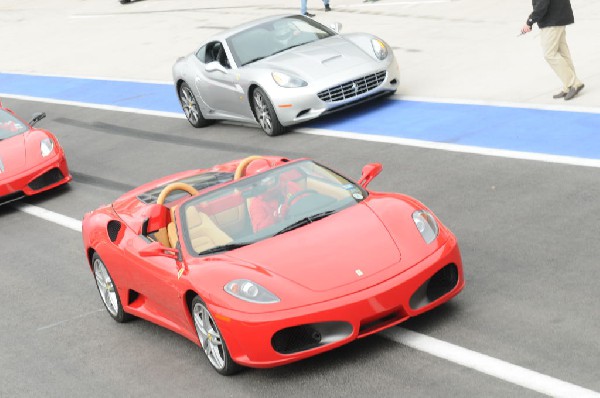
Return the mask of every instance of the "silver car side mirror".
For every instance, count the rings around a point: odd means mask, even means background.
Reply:
[[[342,28],[342,24],[338,22],[334,22],[329,26],[330,28],[331,29],[337,33],[341,33],[340,32]]]
[[[205,65],[205,70],[208,72],[212,72],[219,71],[223,73],[226,73],[226,71],[224,67],[217,61],[212,61],[214,62],[210,62]]]

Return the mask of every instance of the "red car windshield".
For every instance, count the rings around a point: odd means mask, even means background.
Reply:
[[[179,213],[183,231],[179,234],[189,251],[200,255],[235,249],[309,224],[359,202],[367,196],[367,191],[336,173],[311,161],[299,161],[280,166],[234,182],[203,195],[193,197],[182,205]]]
[[[12,137],[23,133],[29,130],[29,127],[17,118],[10,113],[0,108],[0,140]]]

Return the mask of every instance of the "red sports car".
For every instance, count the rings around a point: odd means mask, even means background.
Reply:
[[[72,178],[69,172],[64,152],[55,136],[49,132],[44,130],[33,128],[35,124],[45,117],[45,113],[35,113],[29,124],[20,119],[9,109],[3,107],[0,102],[0,204],[10,202],[31,195],[48,190],[62,184],[69,182]]]
[[[392,326],[440,305],[459,293],[464,285],[461,257],[455,236],[422,204],[403,194],[370,192],[365,187],[383,168],[376,163],[366,165],[357,184],[312,160],[254,156],[206,169],[184,172],[149,183],[125,194],[113,203],[85,215],[83,222],[83,237],[86,254],[101,297],[110,315],[119,323],[134,315],[168,328],[199,344],[216,372],[227,375],[236,372],[241,366],[268,367],[289,363],[321,353]]]

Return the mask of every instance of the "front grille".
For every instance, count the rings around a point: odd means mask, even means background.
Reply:
[[[39,190],[43,188],[58,182],[65,178],[59,168],[54,168],[38,177],[29,183],[28,186],[33,190]]]
[[[274,350],[282,354],[289,354],[306,350],[311,348],[318,347],[322,337],[320,333],[315,328],[310,325],[302,325],[288,328],[279,331],[273,335],[271,343]]]
[[[386,71],[381,71],[335,86],[324,90],[318,93],[318,97],[323,101],[328,102],[336,102],[355,97],[373,90],[379,86],[385,81],[386,75]]]
[[[454,289],[457,285],[459,281],[459,275],[458,268],[455,264],[451,263],[445,266],[438,271],[420,287],[411,297],[409,302],[410,306],[413,310],[417,310],[437,300]]]

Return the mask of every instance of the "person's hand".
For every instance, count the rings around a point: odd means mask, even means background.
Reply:
[[[532,31],[532,27],[526,24],[522,27],[521,32],[521,34],[525,34]]]

